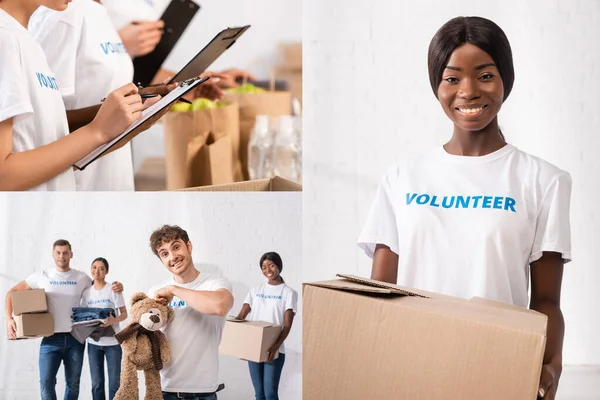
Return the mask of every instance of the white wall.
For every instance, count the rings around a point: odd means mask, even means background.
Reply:
[[[74,254],[71,267],[87,271],[94,257],[103,256],[112,264],[107,279],[124,283],[127,303],[134,292],[143,291],[169,277],[168,271],[151,252],[147,241],[153,230],[163,224],[178,224],[188,231],[193,247],[194,262],[201,271],[222,274],[231,280],[234,289],[235,305],[230,313],[237,314],[249,289],[264,282],[258,263],[262,254],[267,251],[278,251],[284,260],[283,276],[288,284],[301,294],[301,195],[297,193],[219,193],[203,194],[177,193],[99,194],[28,194],[0,195],[0,290],[3,310],[7,290],[33,272],[54,266],[51,254],[53,241],[62,237],[72,242]],[[39,399],[38,353],[40,340],[7,341],[4,327],[0,341],[0,399]],[[286,359],[280,389],[281,398],[299,400],[301,396],[301,303],[286,345]],[[247,363],[221,355],[220,377],[227,387],[218,398],[234,400],[254,398]],[[91,399],[91,381],[86,354],[81,381],[80,399]],[[61,399],[65,386],[62,367],[58,375],[57,394]],[[2,327],[6,326],[6,317],[2,311]]]
[[[228,27],[251,25],[249,30],[208,69],[212,71],[219,71],[234,67],[248,71],[256,75],[258,79],[269,79],[269,68],[275,67],[279,62],[279,44],[283,42],[300,42],[302,38],[302,2],[293,0],[282,1],[278,0],[210,0],[208,1],[199,1],[201,8],[165,63],[164,67],[173,71],[178,71],[221,30]],[[163,132],[162,125],[158,124],[133,140],[135,169],[139,167],[144,158],[149,157],[164,156]]]
[[[600,277],[594,252],[600,238],[600,228],[595,207],[600,201],[600,160],[595,153],[600,141],[600,100],[597,94],[600,87],[600,2],[554,0],[504,1],[410,1],[308,0],[303,4],[304,36],[304,183],[303,228],[304,264],[317,267],[303,270],[303,281],[332,278],[337,271],[369,276],[371,261],[356,248],[355,243],[364,222],[378,183],[389,165],[440,145],[451,136],[452,126],[434,97],[428,81],[427,52],[429,41],[440,26],[451,18],[461,15],[478,15],[492,19],[502,27],[511,42],[516,70],[515,86],[499,117],[501,127],[510,142],[569,171],[573,177],[572,220],[573,263],[566,265],[563,288],[563,310],[566,322],[564,364],[600,364],[600,310],[597,306],[596,290]]]

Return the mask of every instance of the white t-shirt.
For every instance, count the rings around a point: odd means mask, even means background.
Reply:
[[[176,296],[170,304],[174,311],[174,319],[162,329],[169,341],[171,352],[171,361],[165,365],[161,371],[162,386],[164,391],[193,393],[214,391],[218,388],[219,358],[218,349],[220,344],[225,318],[220,316],[206,315],[197,312]],[[186,284],[178,284],[172,279],[149,290],[148,296],[153,298],[156,291],[168,285],[174,285],[189,289],[200,291],[215,291],[221,289],[232,291],[232,286],[226,278],[202,272],[194,281]]]
[[[40,6],[29,20],[29,31],[42,46],[49,64],[56,75],[67,110],[75,110],[97,105],[111,92],[133,81],[133,63],[112,24],[105,8],[93,0],[74,0],[65,11],[59,12]],[[84,170],[75,172],[76,186],[78,191],[134,191],[134,173],[131,147],[129,143],[121,148],[97,160]]]
[[[169,0],[129,0],[125,1],[121,0],[101,0],[102,3],[107,9],[114,26],[118,30],[135,20],[144,21],[157,21],[161,16],[171,1]]]
[[[82,271],[71,269],[67,272],[58,272],[55,267],[39,272],[35,272],[25,279],[27,283],[32,289],[45,289],[48,305],[48,310],[53,316],[55,333],[70,332],[72,327],[71,318],[73,307],[80,307],[81,297],[84,290],[91,286],[92,282],[91,278]]]
[[[68,125],[64,106],[55,76],[48,64],[42,49],[25,28],[4,10],[0,9],[0,47],[2,54],[0,58],[0,122],[13,118],[13,129],[12,148],[13,152],[21,152],[35,149],[54,142],[68,134]],[[41,191],[75,191],[75,182],[73,170],[69,168],[57,176],[33,189]]]
[[[524,307],[528,307],[529,264],[541,258],[543,252],[559,252],[569,262],[571,258],[570,212],[571,176],[547,162],[524,152],[511,145],[507,145],[497,151],[481,157],[452,156],[441,147],[408,163],[391,167],[380,185],[358,244],[372,258],[376,244],[384,244],[399,256],[398,285],[465,298],[478,296]]]
[[[272,285],[266,283],[258,287],[251,288],[243,303],[250,305],[251,312],[247,320],[254,321],[263,321],[283,326],[284,322],[284,315],[287,310],[292,310],[295,314],[297,310],[297,293],[286,284]],[[283,343],[280,348],[280,353],[285,353],[285,347]]]
[[[126,306],[122,293],[115,293],[112,289],[112,285],[108,281],[102,289],[98,290],[92,285],[83,292],[81,299],[81,307],[106,308],[116,309],[116,316],[119,316],[119,308]],[[109,346],[120,345],[115,337],[103,337],[98,341],[96,341],[91,338],[87,338],[87,342],[99,346]],[[116,334],[120,331],[120,323],[111,325]]]

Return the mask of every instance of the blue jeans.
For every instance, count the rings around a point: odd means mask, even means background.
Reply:
[[[282,371],[285,360],[285,354],[280,353],[278,358],[270,362],[257,363],[248,361],[251,379],[254,387],[256,400],[279,400],[278,391],[279,384]]]
[[[201,396],[203,397],[198,396],[192,397],[186,397],[185,400],[217,400],[217,396],[216,394],[212,394],[208,396]],[[163,399],[166,400],[181,400],[181,399],[173,395],[163,395]]]
[[[92,396],[93,400],[106,400],[105,389],[104,358],[106,358],[107,367],[109,382],[109,400],[113,400],[120,385],[121,362],[122,356],[122,350],[120,345],[100,346],[88,343],[88,356],[90,368],[92,384]]]
[[[66,386],[64,400],[77,400],[79,395],[79,386],[84,356],[85,344],[80,343],[69,333],[55,333],[53,336],[43,338],[41,343],[39,357],[40,380],[41,396],[42,400],[57,400],[55,387],[57,382],[56,377],[62,361],[64,363]]]

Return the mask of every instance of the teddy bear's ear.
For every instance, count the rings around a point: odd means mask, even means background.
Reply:
[[[147,298],[147,296],[146,294],[142,292],[138,292],[133,295],[131,299],[131,306],[132,306],[139,301],[140,301]]]

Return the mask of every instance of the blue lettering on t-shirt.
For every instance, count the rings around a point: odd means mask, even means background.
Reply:
[[[59,91],[59,87],[56,81],[55,77],[52,77],[39,72],[36,73],[36,74],[40,87],[44,88],[48,88]]]
[[[126,49],[122,42],[101,42],[100,45],[102,50],[105,55],[114,54],[127,54],[127,50]]]
[[[450,209],[450,208],[473,209],[481,208],[486,209],[496,209],[516,213],[516,200],[510,197],[502,196],[484,196],[480,195],[474,196],[444,196],[432,195],[425,193],[421,194],[417,193],[406,193],[406,205],[427,205],[431,207]]]
[[[50,285],[77,285],[77,282],[75,281],[55,281],[51,280],[50,282],[49,280]]]
[[[86,303],[89,305],[94,305],[101,304],[112,303],[112,300],[110,299],[101,299],[99,300],[91,300]]]
[[[168,304],[168,306],[173,308],[174,307],[179,307],[186,306],[186,303],[184,301],[180,300],[174,301],[176,300],[172,301]]]
[[[282,300],[282,296],[280,295],[269,295],[258,293],[257,292],[256,297],[257,297],[265,299],[269,299]]]

